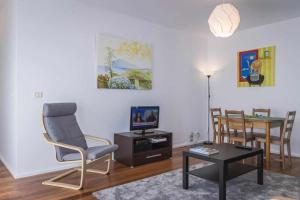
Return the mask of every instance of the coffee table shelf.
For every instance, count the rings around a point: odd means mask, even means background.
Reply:
[[[209,180],[214,182],[219,183],[219,170],[217,164],[213,164],[201,168],[189,171],[188,174],[192,175]],[[249,172],[253,170],[257,169],[257,167],[239,163],[230,163],[228,166],[226,175],[227,173],[226,181],[230,180],[241,175]]]
[[[220,144],[213,144],[208,146],[199,144],[199,146],[207,147],[217,149],[219,153],[212,155],[208,156],[196,153],[189,151],[183,151],[183,174],[182,185],[184,189],[189,189],[189,175],[194,176],[209,180],[218,183],[219,187],[219,200],[226,200],[226,182],[236,177],[254,170],[257,170],[257,184],[262,185],[263,183],[263,150],[255,148],[249,149],[244,149],[238,148],[233,144],[229,144],[224,143]],[[198,159],[214,163],[202,168],[194,169],[190,171],[189,162],[189,158]],[[253,166],[242,164],[242,160],[249,158],[255,156],[257,161],[257,165]]]

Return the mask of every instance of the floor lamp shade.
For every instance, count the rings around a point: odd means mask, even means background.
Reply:
[[[208,22],[211,32],[217,37],[228,37],[232,35],[235,31],[239,25],[240,21],[240,17],[239,12],[232,4],[221,4],[216,6],[216,7],[212,12],[208,20]]]

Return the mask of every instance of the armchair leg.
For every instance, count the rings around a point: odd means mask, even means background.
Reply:
[[[111,154],[108,155],[103,157],[89,163],[86,163],[86,160],[82,160],[82,164],[81,168],[75,168],[68,171],[64,173],[50,179],[43,182],[42,183],[43,185],[47,185],[65,188],[76,190],[79,190],[83,188],[85,184],[86,176],[86,172],[88,172],[106,175],[109,174],[110,170],[111,156]],[[74,173],[78,171],[82,172],[81,173],[80,183],[79,185],[71,184],[60,182],[58,182],[58,180],[68,176],[69,175]],[[90,169],[87,168],[89,164],[96,162],[94,161],[102,160],[100,159],[105,159],[104,162],[107,162],[106,170]]]
[[[84,156],[82,154],[83,159],[81,161],[81,169],[80,167],[81,173],[80,183],[79,185],[71,184],[60,182],[56,181],[63,178],[78,171],[78,169],[76,168],[70,170],[64,173],[50,179],[46,181],[42,182],[42,184],[47,185],[53,186],[66,188],[75,190],[79,190],[82,189],[85,183],[86,167],[86,160]]]
[[[80,189],[82,189],[85,184],[85,182],[86,178],[85,180],[86,174],[86,161],[84,161],[83,163],[82,161],[81,175],[80,185]]]
[[[86,169],[85,168],[85,163],[82,167],[81,174],[80,184],[79,185],[71,184],[60,182],[58,182],[58,180],[68,176],[78,171],[78,169],[73,169],[66,172],[50,179],[43,182],[42,183],[43,185],[47,185],[59,187],[76,190],[78,190],[82,189],[84,184],[85,178]]]
[[[99,160],[105,159],[104,162],[107,162],[106,168],[105,170],[95,169],[87,168],[86,171],[87,172],[95,173],[105,175],[109,174],[110,170],[111,158],[111,154],[108,155],[103,157],[99,159],[93,161],[87,164],[87,167],[90,163],[91,164]],[[78,170],[81,170],[79,167]]]

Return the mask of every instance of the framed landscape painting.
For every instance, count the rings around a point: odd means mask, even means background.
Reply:
[[[103,34],[99,34],[97,38],[97,88],[104,89],[127,89],[144,90],[148,90],[152,89],[152,48],[150,44],[145,43],[137,41],[129,40]]]
[[[246,51],[238,52],[237,71],[238,71],[237,76],[237,83],[238,87],[251,87],[258,86],[262,87],[275,86],[275,46],[271,46],[269,47],[265,47]]]

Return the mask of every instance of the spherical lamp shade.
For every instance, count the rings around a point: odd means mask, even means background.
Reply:
[[[235,31],[239,25],[240,21],[240,17],[239,12],[233,5],[229,4],[221,4],[217,6],[216,7],[211,14],[208,20],[208,22],[211,32],[217,37],[228,37],[232,35]]]

